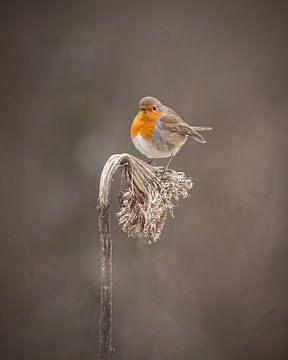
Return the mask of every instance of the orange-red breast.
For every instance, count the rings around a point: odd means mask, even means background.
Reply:
[[[187,140],[187,136],[190,136],[197,141],[201,143],[206,143],[205,139],[197,132],[213,129],[210,127],[191,126],[182,120],[182,119],[175,111],[164,105],[156,98],[149,96],[140,100],[140,110],[137,114],[131,126],[131,137],[134,144],[138,150],[149,158],[153,159],[170,157],[169,161],[166,167],[167,168],[171,160],[176,154]]]

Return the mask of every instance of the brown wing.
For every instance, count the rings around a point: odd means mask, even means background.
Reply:
[[[176,132],[180,134],[181,135],[187,135],[191,136],[197,141],[202,143],[206,143],[205,139],[196,131],[201,131],[210,130],[213,128],[209,127],[192,127],[181,119],[180,116],[176,115],[169,115],[162,117],[160,120],[164,129],[172,132]]]

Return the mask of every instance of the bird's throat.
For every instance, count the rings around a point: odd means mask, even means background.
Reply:
[[[156,121],[164,115],[165,115],[165,113],[158,111],[160,112],[153,112],[149,111],[145,112],[140,111],[136,116],[132,124],[131,129],[131,135],[132,139],[139,134],[145,139],[147,140],[151,139],[152,136],[156,126],[157,126]]]

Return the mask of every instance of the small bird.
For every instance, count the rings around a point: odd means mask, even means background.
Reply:
[[[180,149],[186,141],[188,136],[201,143],[206,143],[205,139],[198,132],[204,131],[213,129],[210,127],[191,126],[182,120],[182,119],[175,111],[164,105],[156,98],[148,96],[141,99],[139,103],[140,109],[131,125],[131,138],[136,148],[143,154],[150,159],[149,163],[153,162],[155,158],[170,158],[165,168],[167,169],[172,159]]]

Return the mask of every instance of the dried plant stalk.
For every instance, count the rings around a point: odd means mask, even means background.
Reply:
[[[119,218],[119,222],[123,229],[130,236],[135,236],[146,239],[148,243],[155,242],[159,237],[165,223],[168,212],[173,216],[173,208],[176,201],[177,203],[180,197],[184,198],[188,196],[188,192],[192,187],[192,181],[182,172],[176,172],[170,169],[165,170],[161,167],[155,167],[135,157],[128,154],[115,154],[110,157],[103,168],[100,181],[98,214],[100,230],[100,237],[102,249],[101,266],[101,297],[99,347],[99,356],[100,360],[110,360],[112,352],[112,244],[110,232],[109,207],[109,196],[112,179],[115,172],[120,166],[122,171],[122,177],[127,185],[121,199],[121,208],[118,214]]]

